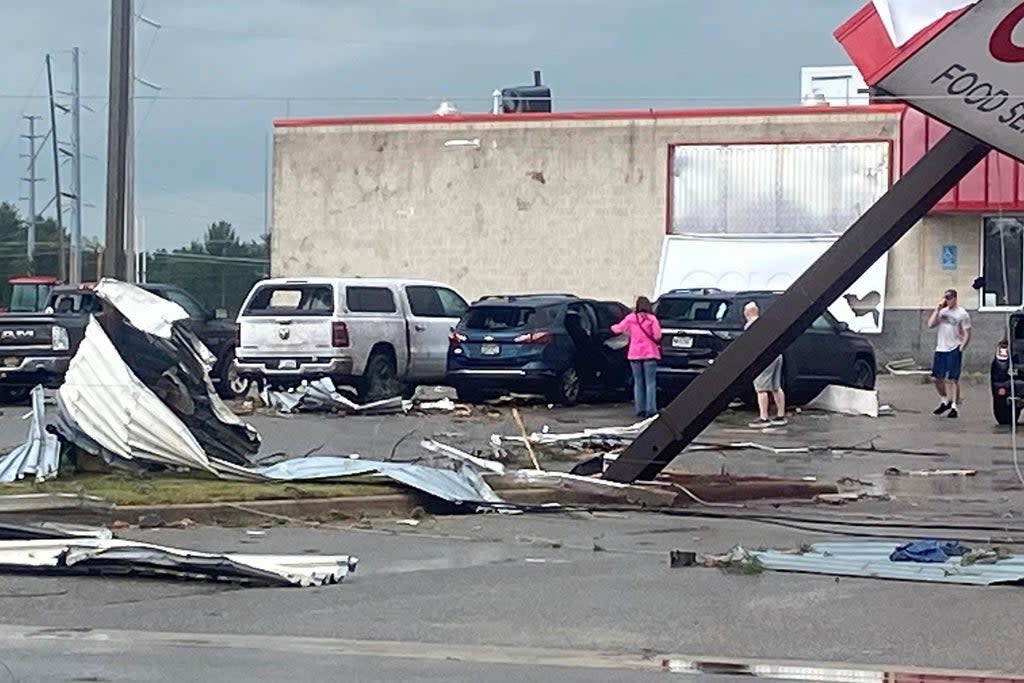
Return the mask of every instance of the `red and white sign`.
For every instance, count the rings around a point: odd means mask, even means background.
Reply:
[[[878,87],[950,126],[963,131],[1024,162],[1024,0],[979,0],[877,81]]]

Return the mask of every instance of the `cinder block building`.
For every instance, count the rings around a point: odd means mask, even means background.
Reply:
[[[285,120],[274,121],[272,269],[275,276],[342,275],[423,277],[450,282],[468,297],[517,292],[566,292],[625,301],[666,288],[658,273],[670,245],[686,258],[691,276],[702,263],[715,282],[729,283],[730,253],[740,258],[739,239],[771,261],[786,256],[785,241],[833,241],[943,134],[941,125],[899,105],[743,109],[446,115]],[[935,337],[924,323],[946,287],[957,287],[974,320],[975,336],[967,358],[969,369],[983,370],[1005,325],[1005,311],[1021,307],[1024,270],[1024,181],[1019,163],[993,153],[892,249],[880,267],[881,328],[869,330],[881,361],[910,357],[928,361]],[[987,286],[978,292],[970,286],[983,275]],[[752,282],[747,265],[739,281]]]

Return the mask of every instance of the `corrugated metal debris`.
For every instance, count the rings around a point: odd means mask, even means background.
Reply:
[[[94,289],[95,294],[118,310],[135,329],[165,339],[171,339],[174,323],[188,319],[189,315],[180,305],[128,283],[111,279],[102,279]]]
[[[218,581],[255,586],[319,586],[339,583],[356,568],[359,559],[349,556],[215,554],[115,539],[79,537],[75,538],[0,541],[0,570],[19,571],[40,571],[77,574],[135,575]]]
[[[160,398],[135,375],[121,357],[105,331],[94,317],[88,324],[84,338],[70,365],[63,384],[58,392],[58,411],[56,426],[62,437],[87,452],[102,456],[110,463],[129,467],[136,461],[174,467],[181,466],[215,472],[205,451],[193,434]]]
[[[861,541],[855,542],[821,543],[812,545],[807,552],[750,551],[749,555],[754,558],[767,570],[817,574],[834,576],[989,586],[994,585],[1024,583],[1024,556],[1014,555],[999,560],[994,553],[989,563],[979,562],[964,565],[961,558],[953,558],[943,563],[892,562],[889,557],[901,544],[897,542]]]
[[[0,482],[10,483],[31,475],[39,482],[57,475],[59,464],[59,441],[56,435],[48,433],[45,428],[45,397],[43,387],[37,386],[32,391],[31,397],[32,405],[27,441],[0,459]]]
[[[850,415],[874,417],[878,417],[880,413],[877,391],[860,389],[836,385],[828,385],[813,399],[805,405],[805,409],[812,410],[820,410]]]
[[[392,414],[407,412],[412,406],[412,401],[405,401],[399,396],[372,402],[367,404],[357,404],[340,393],[330,378],[321,378],[306,382],[291,391],[281,391],[264,388],[260,395],[264,405],[285,414],[301,412],[329,412],[371,415]]]
[[[592,428],[570,433],[560,433],[550,432],[546,427],[540,432],[536,432],[528,436],[529,443],[536,445],[566,444],[581,447],[606,447],[629,444],[645,429],[658,418],[655,416],[629,426]],[[490,442],[499,446],[502,442],[524,444],[527,440],[520,436],[511,436],[493,435]]]

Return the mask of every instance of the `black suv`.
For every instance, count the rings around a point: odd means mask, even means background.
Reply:
[[[763,315],[779,296],[781,292],[763,291],[725,291],[714,289],[680,289],[663,294],[655,304],[655,312],[663,328],[662,355],[657,375],[660,400],[668,402],[685,388],[693,378],[711,364],[731,341],[743,332],[745,321],[742,308],[749,302],[756,302]],[[789,403],[796,404],[808,402],[830,384],[873,390],[875,384],[876,364],[874,349],[866,338],[850,330],[826,311],[784,351],[783,384]],[[753,400],[753,387],[738,398]]]
[[[585,394],[600,398],[620,397],[628,390],[630,378],[625,346],[612,340],[611,326],[621,320],[630,310],[621,303],[582,299],[570,294],[536,294],[517,296],[491,296],[473,303],[451,333],[447,365],[447,383],[456,388],[460,400],[478,402],[501,392],[541,393],[554,403],[573,405]]]

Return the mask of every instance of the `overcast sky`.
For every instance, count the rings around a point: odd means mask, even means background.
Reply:
[[[234,223],[245,239],[259,235],[264,227],[265,160],[271,122],[274,117],[360,114],[429,113],[445,98],[464,111],[487,111],[492,89],[530,82],[533,68],[542,68],[558,109],[797,104],[800,66],[846,63],[831,32],[867,0],[543,0],[136,0],[137,12],[163,25],[159,30],[136,23],[137,75],[163,88],[158,92],[136,85],[136,211],[146,222],[149,248],[175,247],[201,235],[207,223],[223,219]],[[53,53],[55,89],[70,88],[70,47],[80,47],[83,102],[95,111],[82,113],[83,151],[98,158],[83,161],[83,196],[96,207],[85,209],[84,234],[102,235],[105,179],[107,70],[110,0],[0,0],[4,9],[0,32],[0,200],[16,201],[24,194],[25,150],[23,114],[40,115],[39,130],[49,131],[44,57]],[[39,155],[39,207],[53,196],[51,151]],[[70,130],[68,117],[58,114],[59,139],[66,140]]]

